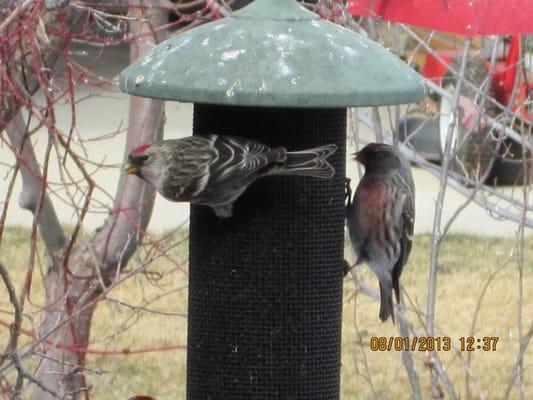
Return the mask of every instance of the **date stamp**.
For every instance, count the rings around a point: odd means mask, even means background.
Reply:
[[[447,336],[437,337],[415,337],[403,337],[399,336],[395,337],[375,336],[370,337],[370,351],[410,351],[414,352],[419,351],[451,351],[453,347],[451,338]],[[468,336],[459,338],[458,344],[455,348],[461,351],[496,351],[498,341],[500,337],[494,336],[478,337]]]

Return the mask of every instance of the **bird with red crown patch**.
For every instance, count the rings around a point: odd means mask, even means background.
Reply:
[[[130,153],[124,170],[126,174],[132,174],[152,184],[163,197],[171,201],[183,201],[210,206],[219,217],[231,217],[233,210],[233,203],[246,189],[248,185],[258,178],[269,175],[300,175],[328,179],[332,177],[335,171],[326,159],[336,151],[336,145],[332,144],[306,150],[290,152],[283,147],[271,148],[261,143],[243,138],[210,134],[212,135],[197,135],[179,139],[166,140],[137,147]]]

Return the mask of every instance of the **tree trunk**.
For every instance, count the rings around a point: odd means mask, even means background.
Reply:
[[[31,397],[35,400],[44,400],[56,398],[76,399],[81,392],[88,391],[84,373],[85,356],[90,334],[91,321],[100,295],[112,282],[117,270],[125,265],[140,243],[150,218],[156,193],[136,177],[121,175],[112,211],[102,228],[88,245],[74,247],[70,253],[55,258],[46,278],[46,304],[39,336],[40,345],[38,351],[45,354],[35,372],[35,378],[41,381],[50,392],[36,385]],[[132,97],[130,101],[129,121],[125,156],[137,145],[153,141],[162,137],[164,121],[164,105],[162,101]],[[129,15],[136,20],[131,25],[131,31],[136,40],[131,47],[131,61],[147,51],[155,44],[164,39],[164,31],[154,33],[157,27],[164,25],[167,21],[166,9],[149,7],[147,2],[146,7],[132,7]],[[149,4],[157,6],[156,1]]]

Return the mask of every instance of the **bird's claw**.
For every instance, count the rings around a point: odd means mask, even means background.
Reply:
[[[344,260],[344,275],[342,276],[346,277],[349,272],[356,266],[356,264],[352,265],[346,260]]]
[[[351,188],[351,179],[347,177],[345,179],[345,199],[347,199],[348,203],[349,204],[350,204],[352,191]]]

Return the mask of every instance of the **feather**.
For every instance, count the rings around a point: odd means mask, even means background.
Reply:
[[[144,152],[152,146],[149,144],[143,144],[133,149],[130,154],[135,155],[136,155],[140,154]]]

